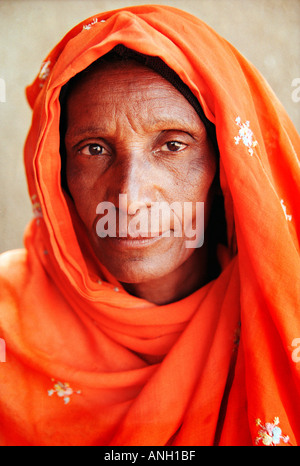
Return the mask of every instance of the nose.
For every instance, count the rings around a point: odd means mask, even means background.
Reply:
[[[127,206],[131,206],[135,210],[142,206],[150,206],[154,199],[155,193],[155,171],[147,157],[140,151],[130,151],[130,154],[122,154],[122,159],[121,157],[113,163],[110,169],[109,186],[107,186],[107,194],[110,202],[113,202],[116,207],[122,210],[126,208],[125,204],[123,205],[122,200],[125,196],[120,196],[120,194],[126,195]]]

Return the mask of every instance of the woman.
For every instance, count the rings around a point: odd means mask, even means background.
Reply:
[[[299,189],[298,136],[287,115],[262,77],[236,50],[198,19],[174,8],[148,5],[102,13],[78,25],[60,42],[43,63],[40,74],[26,92],[34,113],[25,148],[25,164],[35,218],[26,231],[24,251],[9,252],[1,257],[1,292],[0,335],[6,343],[6,363],[1,365],[0,407],[1,419],[0,445],[296,445],[300,443],[299,363],[295,353],[300,332],[297,310],[299,299],[298,195]],[[170,207],[170,217],[162,215],[155,228],[149,219],[156,204]],[[187,247],[192,231],[199,240]],[[204,203],[204,217],[196,209]]]

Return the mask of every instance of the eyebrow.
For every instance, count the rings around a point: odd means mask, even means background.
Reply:
[[[78,136],[87,135],[85,136],[91,135],[95,135],[95,133],[99,133],[103,134],[107,131],[106,130],[104,127],[98,126],[86,126],[82,127],[76,127],[74,128],[76,129],[71,131],[71,136]],[[69,127],[68,126],[66,133],[67,136],[69,132],[70,133]]]
[[[189,132],[190,129],[194,132],[198,132],[196,126],[191,120],[187,121],[179,118],[175,120],[172,116],[169,118],[158,119],[154,118],[149,120],[149,128],[153,128],[155,130],[163,129],[168,130],[177,130],[185,132]],[[71,132],[71,136],[91,135],[95,135],[96,133],[103,134],[107,134],[107,129],[105,126],[95,125],[87,125],[89,126],[75,127]],[[70,133],[70,128],[67,128],[66,134]],[[203,130],[206,130],[203,122]]]
[[[173,115],[164,115],[160,117],[151,116],[148,122],[148,127],[154,131],[180,131],[191,135],[195,140],[195,136],[200,141],[206,139],[206,128],[197,113],[202,130],[200,135],[199,126],[193,116],[187,120],[183,119],[179,115],[174,118]],[[107,137],[111,136],[106,127],[100,124],[95,125],[91,124],[76,127],[70,131],[70,128],[67,129],[65,137],[76,138],[81,138],[75,145],[76,146],[82,142],[85,138],[92,137],[99,137],[104,139]]]

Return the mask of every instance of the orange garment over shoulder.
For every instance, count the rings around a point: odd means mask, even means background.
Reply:
[[[9,252],[0,256],[0,337],[6,344],[6,362],[0,363],[0,445],[122,445],[300,445],[300,379],[299,242],[299,136],[281,105],[257,70],[227,42],[197,18],[171,7],[145,5],[103,13],[88,19],[71,30],[45,59],[38,77],[26,91],[33,112],[32,125],[25,145],[25,165],[35,217],[26,231],[24,250]],[[60,182],[59,125],[60,111],[59,98],[61,87],[72,77],[119,44],[147,55],[158,56],[175,71],[198,99],[207,117],[215,125],[220,154],[220,177],[225,203],[229,249],[223,252],[223,269],[219,277],[188,297],[176,303],[158,306],[130,295],[95,261],[91,250],[80,248],[80,232],[72,206],[63,193]]]

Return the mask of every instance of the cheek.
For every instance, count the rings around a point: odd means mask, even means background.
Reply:
[[[212,187],[216,172],[216,165],[214,161],[213,161],[204,167],[190,166],[188,172],[186,172],[182,183],[177,183],[177,194],[180,198],[193,203],[199,202],[210,203],[210,199],[212,194]]]
[[[186,200],[189,201],[184,204],[184,210],[185,214],[184,219],[184,230],[197,232],[198,235],[202,234],[206,228],[209,220],[212,202],[214,195],[214,182],[216,171],[216,165],[214,161],[204,169],[194,169],[184,190]]]
[[[73,198],[73,200],[76,195],[78,189],[78,185],[82,184],[85,178],[81,176],[81,169],[67,159],[66,169],[66,173],[68,186],[70,192],[71,192]]]
[[[96,215],[97,199],[93,189],[94,181],[89,170],[88,172],[83,168],[75,165],[77,164],[67,163],[67,181],[69,190],[79,216],[85,225],[89,230],[93,228],[93,223],[95,219]]]

